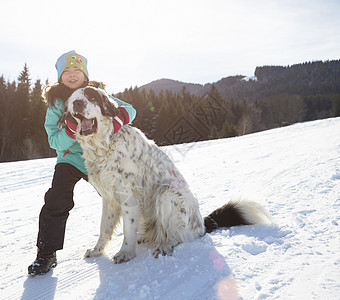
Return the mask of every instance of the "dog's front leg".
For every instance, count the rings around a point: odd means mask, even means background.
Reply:
[[[116,226],[120,219],[121,213],[120,206],[114,204],[114,202],[108,200],[103,198],[103,202],[101,222],[99,238],[94,248],[87,250],[84,256],[87,257],[94,257],[103,255],[106,246],[111,237]]]
[[[137,233],[139,214],[139,208],[137,204],[133,206],[126,206],[122,207],[123,222],[123,226],[124,238],[122,246],[119,252],[115,255],[113,259],[116,264],[129,261],[136,256],[136,251]]]

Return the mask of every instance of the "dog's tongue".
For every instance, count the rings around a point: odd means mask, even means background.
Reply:
[[[83,118],[81,124],[82,131],[84,132],[92,129],[93,124],[93,120],[91,119],[89,119]]]

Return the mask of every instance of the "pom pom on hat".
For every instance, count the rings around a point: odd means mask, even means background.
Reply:
[[[71,51],[63,54],[58,58],[56,63],[55,66],[57,70],[58,74],[58,83],[63,72],[67,67],[74,66],[79,68],[87,77],[89,80],[89,74],[87,68],[87,59],[83,56],[79,54],[77,54],[75,50]]]

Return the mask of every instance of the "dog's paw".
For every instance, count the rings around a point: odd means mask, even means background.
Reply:
[[[162,246],[153,251],[153,256],[156,258],[160,257],[158,256],[160,255],[164,256],[168,255],[171,256],[174,250],[174,246],[172,245],[166,245]]]
[[[126,262],[134,258],[135,256],[135,254],[133,253],[121,251],[119,251],[113,258],[113,260],[115,264],[119,264],[125,262]]]
[[[84,256],[85,258],[96,257],[103,255],[103,251],[99,251],[102,249],[93,248],[95,249],[89,249],[85,252]]]

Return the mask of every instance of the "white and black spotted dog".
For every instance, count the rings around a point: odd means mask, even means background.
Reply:
[[[139,129],[129,125],[125,125],[114,134],[112,120],[119,112],[117,105],[103,90],[91,87],[79,89],[73,93],[66,103],[64,113],[58,124],[63,124],[69,113],[79,122],[76,136],[82,148],[89,180],[102,197],[103,201],[100,235],[96,245],[85,253],[85,257],[101,256],[122,215],[124,238],[120,251],[113,258],[115,263],[127,262],[136,256],[137,233],[139,239],[154,249],[153,256],[172,254],[174,247],[181,243],[192,241],[217,228],[268,222],[269,217],[264,208],[254,202],[246,201],[232,201],[216,210],[203,220],[199,211],[198,201],[191,192],[184,178],[169,158],[154,142],[149,140]]]

